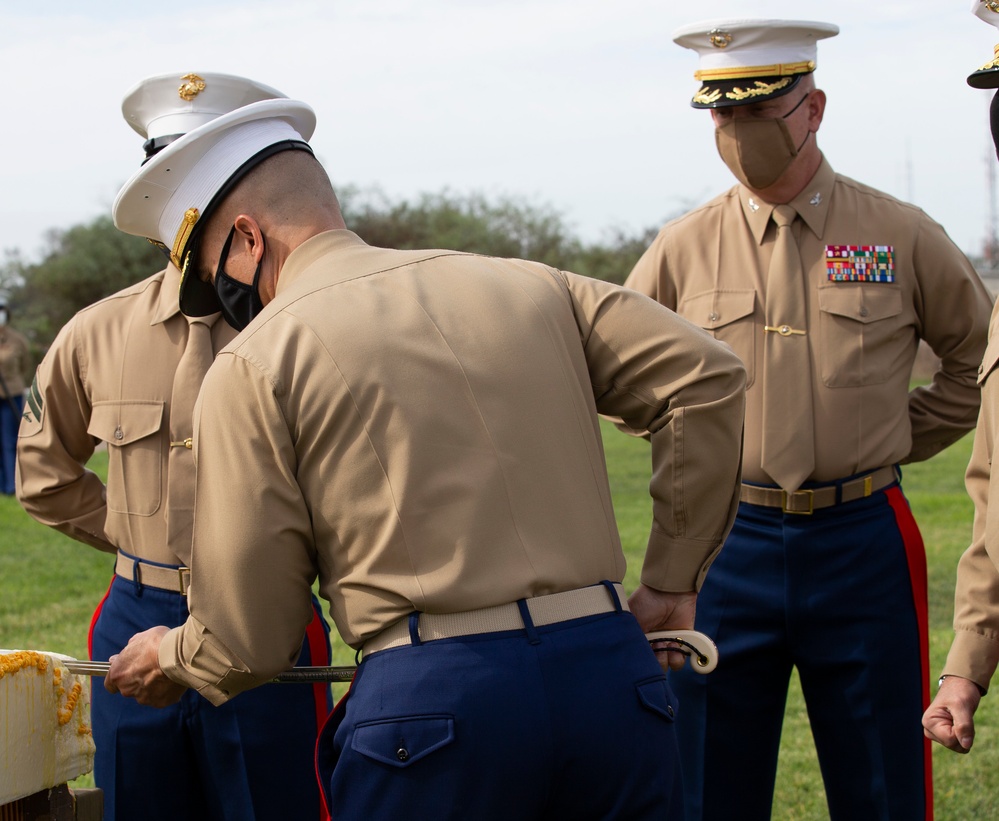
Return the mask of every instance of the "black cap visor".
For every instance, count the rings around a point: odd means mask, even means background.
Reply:
[[[968,85],[974,88],[981,89],[994,89],[999,88],[999,66],[991,63],[972,73],[967,79]]]

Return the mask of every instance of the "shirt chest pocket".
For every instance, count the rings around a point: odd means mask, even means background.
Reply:
[[[677,313],[712,334],[715,338],[728,344],[744,363],[747,374],[747,389],[755,380],[755,364],[757,356],[758,335],[754,319],[757,302],[755,289],[723,290],[704,292],[679,300]]]
[[[890,379],[909,356],[907,367],[911,368],[912,332],[903,314],[902,292],[900,286],[886,285],[837,284],[818,289],[820,343],[815,350],[819,359],[823,383],[830,387],[852,387],[882,384]]]
[[[158,435],[164,419],[164,403],[160,401],[136,401],[99,402],[93,406],[88,431],[90,435],[107,443],[108,459],[107,504],[111,512],[149,517],[159,509],[162,497],[163,449],[163,437]]]

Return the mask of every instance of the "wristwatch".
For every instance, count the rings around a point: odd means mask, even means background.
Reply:
[[[978,682],[973,682],[979,691],[980,696],[986,696],[987,690],[981,686],[976,683]],[[944,680],[950,676],[949,673],[941,676],[938,680],[938,688],[942,685]]]

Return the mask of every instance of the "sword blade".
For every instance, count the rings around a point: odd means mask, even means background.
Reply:
[[[268,683],[319,683],[348,682],[352,680],[357,669],[353,666],[315,666],[313,667],[297,667],[279,674]],[[60,663],[72,673],[80,675],[103,677],[109,672],[110,662],[79,660],[64,660]]]

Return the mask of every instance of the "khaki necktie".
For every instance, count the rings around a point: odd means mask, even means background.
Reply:
[[[767,279],[763,377],[763,420],[762,469],[787,491],[796,490],[812,473],[814,466],[814,429],[811,370],[808,341],[806,334],[806,285],[799,251],[791,228],[797,214],[791,205],[778,205],[772,213],[777,232]]]
[[[204,377],[213,360],[211,327],[218,318],[217,314],[206,317],[188,318],[188,340],[175,372],[170,409],[170,449],[168,461],[167,533],[170,546],[184,545],[182,555],[187,555],[192,532],[195,488],[195,472],[193,454],[191,450],[193,430],[193,409]]]

